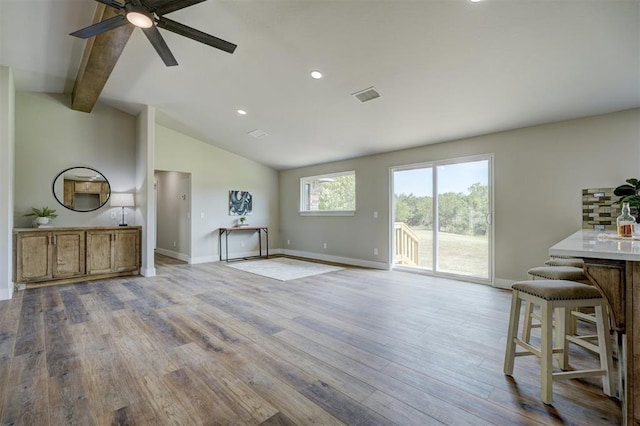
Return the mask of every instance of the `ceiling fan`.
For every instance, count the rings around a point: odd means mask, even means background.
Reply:
[[[200,31],[164,17],[164,15],[207,0],[125,0],[124,5],[114,0],[95,0],[119,11],[118,15],[71,33],[70,35],[85,39],[108,31],[130,23],[140,28],[156,50],[166,66],[174,66],[178,64],[157,27],[162,28],[229,53],[233,53],[237,45]]]

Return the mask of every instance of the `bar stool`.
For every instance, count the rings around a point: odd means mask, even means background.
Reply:
[[[566,266],[582,268],[584,264],[583,260],[579,258],[557,258],[553,257],[544,262],[546,266]]]
[[[553,280],[565,280],[578,282],[590,285],[590,282],[581,267],[564,265],[548,265],[538,267],[530,268],[527,272],[530,277],[534,280],[538,279]],[[540,320],[538,315],[534,312],[532,303],[527,303],[525,306],[524,331],[523,338],[526,342],[529,342],[532,328],[540,328]],[[594,319],[588,314],[581,315],[576,311],[575,317],[594,324]],[[574,262],[577,260],[582,264],[582,259],[560,258],[551,258],[547,262],[559,261],[557,262],[568,261]],[[572,330],[575,330],[575,324],[572,324]],[[539,321],[534,323],[534,319]]]
[[[504,365],[504,374],[513,375],[515,357],[533,355],[538,356],[541,360],[541,398],[544,403],[551,404],[553,399],[552,385],[554,379],[569,379],[594,376],[603,376],[603,391],[606,395],[613,396],[615,390],[611,345],[603,311],[603,299],[596,287],[567,280],[529,280],[513,283],[512,288],[513,292]],[[541,348],[533,347],[529,342],[518,336],[521,306],[522,302],[532,303],[540,307],[541,333]],[[567,333],[570,326],[571,315],[567,315],[567,310],[584,307],[590,307],[595,309],[597,332],[597,342]],[[600,369],[591,369],[553,372],[553,354],[557,355],[558,368],[564,370],[568,368],[569,343],[575,344],[595,352],[599,355]],[[553,321],[554,310],[556,310],[556,331],[554,344]],[[517,346],[524,347],[525,351],[517,351]]]
[[[528,275],[535,279],[560,280],[566,280],[580,282],[587,284],[589,281],[582,268],[583,267],[569,266],[550,266],[543,266],[531,268],[527,271]]]

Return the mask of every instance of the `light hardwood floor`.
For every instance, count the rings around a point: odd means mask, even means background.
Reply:
[[[0,418],[3,424],[40,425],[107,425],[114,424],[239,425],[340,424],[363,425],[392,424],[412,425],[465,424],[531,425],[536,424],[612,425],[620,422],[620,402],[602,395],[599,379],[556,382],[553,407],[539,401],[539,361],[530,357],[517,359],[513,379],[502,374],[510,293],[486,286],[426,277],[416,274],[351,268],[287,282],[276,281],[229,268],[223,263],[188,265],[161,263],[155,278],[126,278],[35,289],[15,293],[14,300],[0,302]],[[591,355],[575,350],[576,363],[592,362]]]

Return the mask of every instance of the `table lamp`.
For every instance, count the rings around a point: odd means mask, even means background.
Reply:
[[[125,223],[125,214],[124,207],[135,207],[134,197],[134,193],[112,193],[110,199],[110,206],[115,207],[122,207],[122,221],[118,226],[127,226],[127,223]]]

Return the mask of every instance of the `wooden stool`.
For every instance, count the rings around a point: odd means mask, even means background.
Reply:
[[[565,280],[588,283],[588,279],[584,273],[582,267],[568,266],[541,266],[532,268],[527,271],[528,275],[535,279],[561,280]]]
[[[544,262],[546,266],[566,266],[582,268],[584,264],[583,260],[579,258],[551,258]]]
[[[562,280],[574,281],[586,284],[590,284],[590,282],[584,273],[582,267],[562,265],[550,266],[544,266],[531,268],[527,272],[531,279]],[[526,303],[525,309],[523,341],[529,342],[532,328],[540,328],[539,316],[534,312],[532,303]],[[574,261],[577,259],[564,258],[555,258],[547,261]],[[594,321],[589,317],[584,318],[580,317],[580,319],[594,323]],[[572,323],[572,330],[575,330],[575,323]],[[534,323],[533,318],[539,321]],[[581,263],[582,260],[578,259]]]
[[[551,404],[553,399],[552,388],[554,379],[568,379],[602,375],[603,379],[603,392],[612,397],[615,389],[610,337],[603,313],[603,300],[597,288],[588,285],[566,280],[529,280],[517,282],[512,285],[513,292],[504,366],[504,374],[512,375],[516,356],[537,355],[541,360],[541,398],[544,403]],[[541,347],[537,348],[518,336],[521,305],[523,301],[540,306],[541,314]],[[567,315],[567,310],[592,306],[595,310],[597,330],[597,342],[593,342],[589,339],[566,333],[572,315]],[[564,371],[568,368],[568,343],[573,343],[595,352],[599,355],[600,369],[578,370],[553,372],[553,355],[557,353],[558,367]],[[555,345],[553,330],[553,311],[557,312],[556,322]],[[516,346],[521,346],[525,351],[516,352]]]

